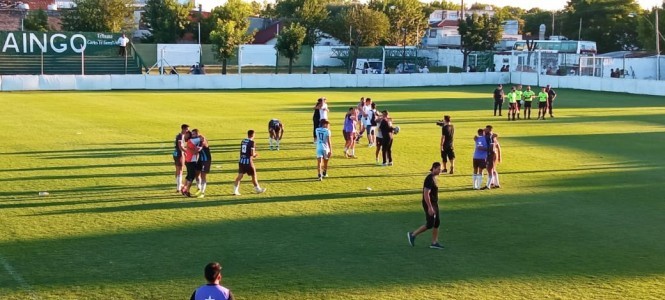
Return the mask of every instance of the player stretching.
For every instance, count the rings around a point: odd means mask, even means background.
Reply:
[[[329,122],[325,119],[320,121],[321,127],[316,129],[317,143],[317,148],[316,152],[317,160],[318,180],[322,181],[324,177],[328,177],[327,171],[328,165],[329,160],[332,155],[332,148],[330,139],[331,135],[329,128]]]
[[[254,134],[254,130],[250,130],[246,133],[248,137],[244,139],[241,143],[240,155],[239,164],[239,171],[234,183],[234,195],[241,195],[239,191],[240,182],[244,175],[247,174],[252,177],[252,182],[256,193],[263,193],[266,189],[259,186],[258,180],[254,163],[254,158],[258,157],[258,154],[255,149]]]
[[[269,149],[273,151],[273,141],[275,141],[275,150],[279,150],[280,144],[284,131],[284,127],[282,123],[277,119],[271,119],[268,125],[270,138],[269,136]]]
[[[182,185],[182,180],[183,168],[185,164],[185,158],[183,154],[185,152],[184,143],[184,135],[189,132],[189,125],[185,124],[182,124],[180,133],[176,135],[174,145],[175,149],[173,153],[173,157],[175,166],[176,188],[176,193],[181,193]]]

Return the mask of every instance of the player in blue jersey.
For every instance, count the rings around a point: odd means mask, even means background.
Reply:
[[[177,186],[176,192],[181,193],[182,183],[183,168],[185,164],[185,156],[182,154],[185,152],[184,143],[184,136],[189,130],[189,125],[185,124],[181,124],[181,132],[175,136],[173,156],[175,166],[176,188]]]
[[[280,145],[279,145],[283,135],[284,131],[284,127],[282,122],[277,119],[271,119],[268,124],[269,136],[269,149],[273,151],[273,141],[275,142],[275,146],[274,148],[275,150],[279,150]]]
[[[486,167],[486,163],[488,146],[487,139],[485,138],[484,129],[480,128],[482,129],[478,129],[477,134],[474,138],[474,142],[475,144],[474,148],[473,161],[473,189],[477,190],[481,188],[483,179],[483,171]]]
[[[329,159],[332,155],[332,148],[330,139],[331,135],[329,128],[329,122],[325,119],[320,121],[321,127],[317,128],[315,132],[317,139],[317,151],[316,149],[317,161],[318,179],[320,182],[323,178],[328,176],[327,172]]]
[[[256,171],[254,164],[254,160],[258,155],[255,148],[254,135],[254,130],[250,130],[246,133],[248,137],[244,139],[241,143],[240,155],[239,164],[239,171],[234,183],[234,195],[240,195],[239,188],[240,182],[244,175],[247,174],[252,177],[252,182],[256,193],[261,193],[265,192],[266,188],[261,188],[258,182]]]
[[[191,296],[190,300],[209,300],[213,299],[218,300],[233,300],[234,297],[231,291],[227,288],[221,285],[220,284],[222,277],[221,272],[222,268],[220,264],[216,262],[213,262],[206,265],[204,269],[204,275],[206,279],[207,283],[201,286],[195,290]]]

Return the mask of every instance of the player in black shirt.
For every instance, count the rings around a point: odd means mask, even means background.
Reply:
[[[443,168],[442,173],[447,173],[447,163],[450,159],[450,174],[454,174],[454,164],[455,156],[453,144],[454,134],[454,125],[451,124],[451,118],[447,114],[444,118],[443,122],[439,121],[436,125],[442,126],[442,131],[440,147],[441,151],[441,156],[443,163]]]
[[[497,108],[499,112],[499,116],[502,116],[501,112],[502,108],[502,105],[504,101],[504,92],[500,83],[494,91],[494,96],[493,94],[494,102],[494,116],[496,116],[497,110]]]
[[[185,164],[185,160],[184,153],[185,149],[183,143],[184,138],[184,134],[189,131],[189,125],[185,124],[181,124],[181,132],[176,135],[175,138],[174,145],[173,158],[175,166],[175,173],[177,190],[176,191],[177,193],[181,193],[183,168]]]
[[[438,243],[438,230],[440,223],[440,217],[438,203],[438,190],[437,177],[441,172],[441,164],[438,162],[434,162],[424,182],[422,196],[422,206],[425,212],[426,220],[426,224],[421,226],[413,232],[407,232],[409,244],[413,247],[415,243],[415,237],[429,229],[432,229],[432,243],[430,244],[430,248],[435,249],[443,249],[443,246]]]
[[[279,145],[283,135],[284,131],[284,127],[282,122],[277,119],[271,119],[268,124],[269,136],[270,134],[269,141],[269,149],[273,151],[273,141],[275,141],[275,150],[279,150]]]
[[[546,91],[548,95],[547,104],[547,109],[549,113],[550,117],[550,118],[554,118],[553,113],[553,103],[557,95],[555,91],[552,89],[550,85],[547,85],[546,87]],[[543,120],[544,118],[544,113],[543,115]]]
[[[245,173],[252,177],[252,181],[256,193],[263,193],[266,189],[259,186],[256,170],[254,164],[254,160],[258,155],[255,149],[254,134],[254,130],[250,130],[246,133],[248,137],[244,139],[241,143],[240,155],[239,164],[239,169],[238,174],[235,180],[234,187],[234,195],[240,195],[239,190],[239,184]]]
[[[392,125],[392,121],[387,110],[383,110],[382,115],[381,122],[379,126],[382,136],[381,146],[382,150],[383,166],[393,166],[392,153],[392,148],[394,128]]]

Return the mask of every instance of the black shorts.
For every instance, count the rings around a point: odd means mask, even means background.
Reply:
[[[527,108],[531,108],[532,101],[525,101],[524,103],[524,107]]]
[[[254,168],[253,164],[243,164],[239,163],[239,167],[238,172],[240,174],[246,174],[253,177],[255,174],[255,166]]]
[[[473,166],[474,170],[479,168],[484,169],[485,169],[487,165],[486,160],[487,159],[473,159]]]
[[[177,166],[182,166],[185,164],[184,157],[182,154],[182,152],[176,151],[173,152],[173,156],[174,164]]]
[[[441,152],[441,157],[443,161],[443,162],[447,162],[450,158],[450,160],[454,160],[455,159],[455,155],[454,150],[452,147],[445,147],[444,145],[444,148]]]
[[[199,171],[205,173],[209,173],[210,171],[211,165],[211,161],[207,160],[209,161],[199,161],[197,164],[197,171]]]
[[[277,138],[279,137],[280,132],[280,128],[269,127],[269,132],[272,138],[272,136],[273,136]]]
[[[382,138],[377,137],[376,140],[376,145],[377,149],[380,149],[382,146]]]
[[[547,106],[547,102],[539,102],[539,108],[546,108]]]
[[[435,228],[439,228],[440,224],[440,215],[439,211],[438,202],[432,202],[432,206],[433,206],[435,212],[434,216],[429,215],[427,203],[424,201],[422,201],[422,205],[425,213],[426,221],[426,225],[425,225],[428,229]]]
[[[197,162],[186,162],[185,164],[187,172],[186,179],[187,181],[192,182],[196,177],[197,172],[198,174]]]
[[[352,138],[352,136],[354,140],[355,139],[355,135],[354,132],[351,132],[343,131],[343,134],[345,141],[350,141]]]

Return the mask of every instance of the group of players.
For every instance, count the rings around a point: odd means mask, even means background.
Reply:
[[[494,116],[496,116],[498,111],[500,116],[502,116],[502,105],[507,98],[509,107],[508,116],[508,121],[512,120],[521,119],[520,117],[522,108],[524,108],[523,113],[523,119],[531,119],[531,112],[532,102],[537,99],[538,103],[538,120],[545,120],[546,114],[549,113],[550,118],[554,118],[553,111],[553,103],[556,97],[556,93],[549,84],[541,90],[538,94],[531,90],[531,86],[527,86],[525,91],[522,90],[522,85],[520,84],[512,87],[510,92],[506,94],[504,92],[503,87],[500,83],[494,91]]]
[[[188,197],[192,197],[190,190],[193,183],[196,179],[198,190],[194,195],[200,198],[204,198],[207,185],[207,175],[210,171],[212,159],[208,141],[204,136],[200,134],[198,129],[189,130],[189,125],[181,124],[181,132],[176,135],[173,155],[176,171],[176,192]],[[187,175],[184,184],[182,180],[183,166],[186,167]]]

